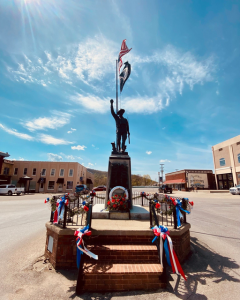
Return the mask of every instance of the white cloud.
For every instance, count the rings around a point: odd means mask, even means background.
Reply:
[[[50,135],[42,134],[40,134],[39,137],[39,141],[43,142],[41,143],[56,145],[63,145],[72,144],[72,142],[67,141],[63,139],[59,139],[54,137]]]
[[[82,160],[82,158],[78,156],[70,155],[65,154],[61,152],[60,155],[68,160]]]
[[[71,149],[74,150],[85,150],[86,147],[87,149],[87,147],[83,145],[84,146],[79,145],[77,146],[72,146]]]
[[[41,117],[34,119],[30,121],[24,122],[23,121],[20,123],[30,131],[32,132],[36,130],[40,130],[55,129],[62,127],[68,123],[71,115],[68,113],[56,111],[53,111],[51,117]]]
[[[88,38],[77,45],[73,44],[63,49],[59,49],[57,54],[55,56],[49,52],[45,51],[47,62],[38,57],[30,59],[24,54],[24,61],[18,64],[16,70],[7,66],[7,70],[12,76],[14,80],[22,81],[25,83],[33,83],[45,86],[47,81],[52,81],[52,79],[58,77],[59,80],[72,85],[72,81],[81,81],[88,85],[94,80],[100,81],[106,74],[110,74],[115,65],[115,60],[120,46],[101,35],[94,38]]]
[[[216,94],[219,95],[219,91],[217,89]]]
[[[88,111],[99,113],[107,113],[109,110],[105,108],[109,106],[109,97],[105,98],[93,93],[76,93],[76,88],[74,91],[74,83],[81,81],[91,87],[94,91],[103,89],[102,85],[103,79],[111,86],[113,86],[110,77],[115,66],[115,59],[118,53],[120,45],[107,39],[103,35],[92,38],[87,38],[77,45],[74,44],[64,48],[60,48],[56,55],[45,51],[47,61],[44,61],[39,58],[29,58],[25,56],[24,61],[18,64],[16,70],[7,66],[8,71],[13,80],[20,81],[30,84],[35,83],[45,86],[50,82],[59,85],[63,82],[73,85],[73,90],[74,96],[70,96],[70,99],[82,106]],[[183,93],[186,88],[193,90],[195,85],[207,82],[214,81],[213,75],[215,70],[214,61],[213,57],[203,58],[198,57],[189,52],[183,52],[170,45],[162,49],[157,49],[149,55],[138,55],[137,50],[129,52],[126,58],[132,62],[132,73],[129,80],[135,80],[140,77],[139,74],[144,71],[144,82],[141,83],[143,91],[140,95],[136,95],[124,98],[122,105],[130,113],[153,113],[161,110],[169,106],[172,100]],[[148,74],[147,70],[157,65],[159,65],[159,71],[154,77]],[[120,12],[116,11],[118,17]]]
[[[165,130],[166,128],[167,127],[163,127],[162,130]]]
[[[14,135],[19,138],[31,141],[32,140],[34,140],[34,137],[30,136],[30,135],[18,132],[16,129],[10,129],[0,123],[0,128],[1,128],[6,132],[10,134]]]
[[[88,167],[94,166],[94,164],[90,163],[88,163]]]
[[[151,153],[152,155],[152,151],[146,151],[146,154],[150,155]]]
[[[169,162],[170,164],[171,161],[167,159],[163,160],[163,159],[158,162],[162,163]]]
[[[88,94],[84,95],[78,93],[74,96],[70,97],[70,100],[74,101],[76,103],[81,105],[87,109],[87,110],[98,113],[106,113],[108,110],[105,108],[109,107],[109,98],[101,98],[92,94]]]
[[[62,156],[61,156],[57,154],[49,153],[47,154],[48,156],[48,160],[51,161],[62,161],[63,160]]]
[[[26,159],[19,157],[19,161],[24,161]]]
[[[75,130],[77,129],[71,128],[71,130],[67,131],[68,134],[74,132],[72,131],[77,131]]]
[[[96,146],[92,144],[92,147],[94,147]]]

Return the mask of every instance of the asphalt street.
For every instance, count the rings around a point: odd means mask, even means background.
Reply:
[[[182,266],[188,278],[187,282],[172,274],[168,290],[162,290],[151,292],[137,292],[102,294],[85,294],[80,297],[75,296],[76,272],[57,272],[44,262],[43,256],[45,241],[45,223],[49,220],[50,210],[48,204],[44,204],[44,199],[48,196],[41,194],[18,196],[0,196],[0,209],[1,213],[0,224],[0,299],[67,299],[71,298],[82,299],[184,299],[238,299],[240,290],[240,200],[240,196],[227,194],[218,194],[175,192],[173,196],[187,197],[194,201],[194,207],[187,219],[191,226],[191,245],[192,253]],[[156,189],[139,188],[132,191],[156,192]]]

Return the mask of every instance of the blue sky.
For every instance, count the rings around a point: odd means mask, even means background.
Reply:
[[[160,163],[164,163],[166,172],[187,168],[213,169],[211,146],[230,138],[239,135],[240,120],[239,116],[240,106],[239,96],[240,7],[239,1],[183,1],[179,0],[171,1],[139,1],[19,0],[1,0],[0,7],[0,98],[1,103],[0,120],[0,151],[9,152],[11,159],[69,161],[77,161],[85,166],[106,171],[111,150],[111,144],[115,139],[115,124],[110,112],[110,98],[115,99],[115,64],[123,39],[127,39],[127,46],[132,49],[123,59],[131,64],[132,72],[119,99],[122,108],[126,110],[125,116],[129,118],[131,137],[131,143],[127,149],[132,160],[132,173],[137,174],[150,174],[153,179],[157,178]]]

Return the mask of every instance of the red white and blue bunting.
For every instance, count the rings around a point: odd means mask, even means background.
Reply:
[[[179,262],[173,247],[172,239],[170,238],[168,228],[165,226],[159,225],[161,226],[156,226],[152,228],[153,231],[155,235],[154,240],[153,238],[152,243],[156,241],[158,237],[159,238],[160,256],[160,262],[163,267],[163,246],[164,248],[168,265],[172,267],[172,271],[178,275],[182,275],[182,276],[186,281],[186,278],[181,266]]]
[[[64,216],[65,205],[68,205],[68,200],[65,195],[63,196],[59,199],[57,200],[57,204],[56,202],[57,207],[54,213],[53,223],[59,223],[57,222],[61,219],[62,221]]]
[[[94,254],[85,247],[84,244],[83,236],[89,236],[92,234],[90,230],[89,232],[89,224],[82,229],[79,228],[77,231],[75,231],[74,235],[78,237],[76,238],[77,244],[77,266],[79,269],[81,259],[81,255],[84,253],[90,257],[96,260],[98,260],[98,255],[96,255]]]

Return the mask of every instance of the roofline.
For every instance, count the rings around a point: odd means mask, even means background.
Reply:
[[[213,170],[199,169],[182,169],[184,170],[179,170],[174,172],[166,173],[165,172],[165,176],[169,174],[173,174],[182,173],[188,171],[188,172],[191,171],[201,171],[212,172],[213,174]]]

